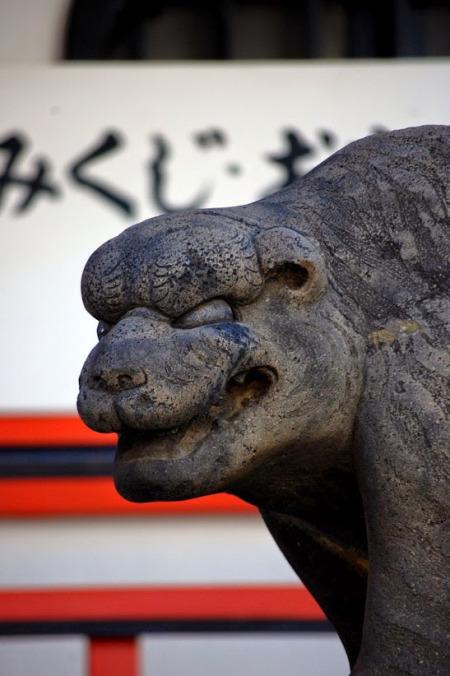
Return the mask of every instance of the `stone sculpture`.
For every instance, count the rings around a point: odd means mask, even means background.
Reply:
[[[99,320],[99,341],[83,367],[78,405],[83,420],[95,430],[120,433],[114,478],[120,494],[133,501],[178,500],[226,490],[257,505],[280,548],[333,623],[344,644],[354,675],[449,674],[447,558],[449,552],[448,509],[448,427],[444,424],[449,362],[447,353],[450,172],[450,127],[426,126],[372,136],[348,145],[301,179],[275,195],[246,206],[165,215],[133,226],[99,248],[90,258],[83,273],[82,292],[86,309]]]

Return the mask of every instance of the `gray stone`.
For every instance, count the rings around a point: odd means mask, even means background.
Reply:
[[[133,501],[178,500],[226,490],[257,505],[280,548],[335,626],[348,653],[353,674],[376,676],[410,674],[427,676],[449,673],[447,564],[449,484],[448,479],[448,320],[450,164],[450,127],[428,126],[375,135],[351,144],[281,192],[251,205],[166,215],[133,226],[99,248],[88,261],[82,279],[83,300],[88,311],[99,320],[99,343],[91,352],[82,371],[78,405],[81,417],[92,429],[120,433],[114,478],[120,494]]]

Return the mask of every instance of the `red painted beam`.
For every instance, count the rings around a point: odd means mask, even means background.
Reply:
[[[321,609],[307,590],[299,585],[276,585],[272,586],[217,586],[118,588],[8,591],[0,591],[0,622],[143,620],[240,620],[289,619],[311,621],[325,619]]]
[[[89,429],[76,414],[67,414],[39,415],[18,415],[0,416],[0,446],[7,446],[27,447],[34,446],[110,446],[117,444],[117,434],[100,434]]]
[[[88,676],[138,676],[138,665],[137,642],[133,639],[116,638],[112,639],[104,638],[94,638],[90,640],[89,649],[89,667]]]
[[[121,498],[115,490],[111,479],[107,477],[58,477],[44,478],[0,478],[0,518],[23,518],[100,515],[156,515],[254,513],[258,510],[233,496],[221,494],[195,500],[176,502],[141,504],[130,503]],[[17,415],[13,416],[0,416],[0,446],[14,447],[89,446],[116,445],[116,434],[98,434],[87,428],[77,415]]]
[[[209,514],[257,514],[257,508],[228,494],[219,494],[196,499],[176,502],[142,503],[132,503],[125,500],[116,492],[111,477],[82,477],[78,478],[52,477],[48,478],[6,478],[0,480],[0,518],[20,518],[88,516],[92,515],[103,516],[119,515],[128,516]]]

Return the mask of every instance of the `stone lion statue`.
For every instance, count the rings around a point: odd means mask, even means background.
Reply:
[[[179,500],[221,491],[232,493],[258,506],[276,542],[335,627],[345,647],[354,675],[384,676],[449,674],[448,570],[449,438],[445,404],[448,399],[448,279],[450,180],[450,126],[424,126],[375,135],[350,144],[281,192],[249,205],[159,216],[129,228],[93,253],[83,272],[82,293],[86,308],[99,322],[99,342],[88,357],[80,377],[79,413],[87,425],[100,432],[119,432],[114,474],[118,492],[132,501]]]

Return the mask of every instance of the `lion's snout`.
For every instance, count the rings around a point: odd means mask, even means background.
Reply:
[[[210,397],[212,382],[205,374],[194,382],[183,384],[179,378],[177,383],[163,376],[159,371],[157,361],[152,367],[150,358],[146,367],[95,366],[82,376],[78,405],[80,415],[87,425],[98,431],[121,431],[128,428],[138,430],[166,430],[185,423],[204,409],[206,403]]]
[[[115,329],[99,343],[89,356],[80,377],[80,394],[78,400],[78,409],[81,417],[88,426],[100,432],[119,431],[130,428],[137,430],[167,430],[185,424],[199,415],[208,417],[212,408],[221,409],[225,400],[230,396],[227,386],[239,360],[241,348],[227,341],[221,353],[212,359],[210,342],[201,338],[186,344],[186,333],[168,328],[164,343],[149,333],[146,338],[133,339],[129,334]],[[242,399],[251,385],[247,382],[239,388],[245,390]]]
[[[112,394],[139,387],[147,384],[147,375],[143,369],[139,368],[133,368],[125,367],[105,369],[96,369],[88,378],[88,387],[94,390],[100,390]]]

